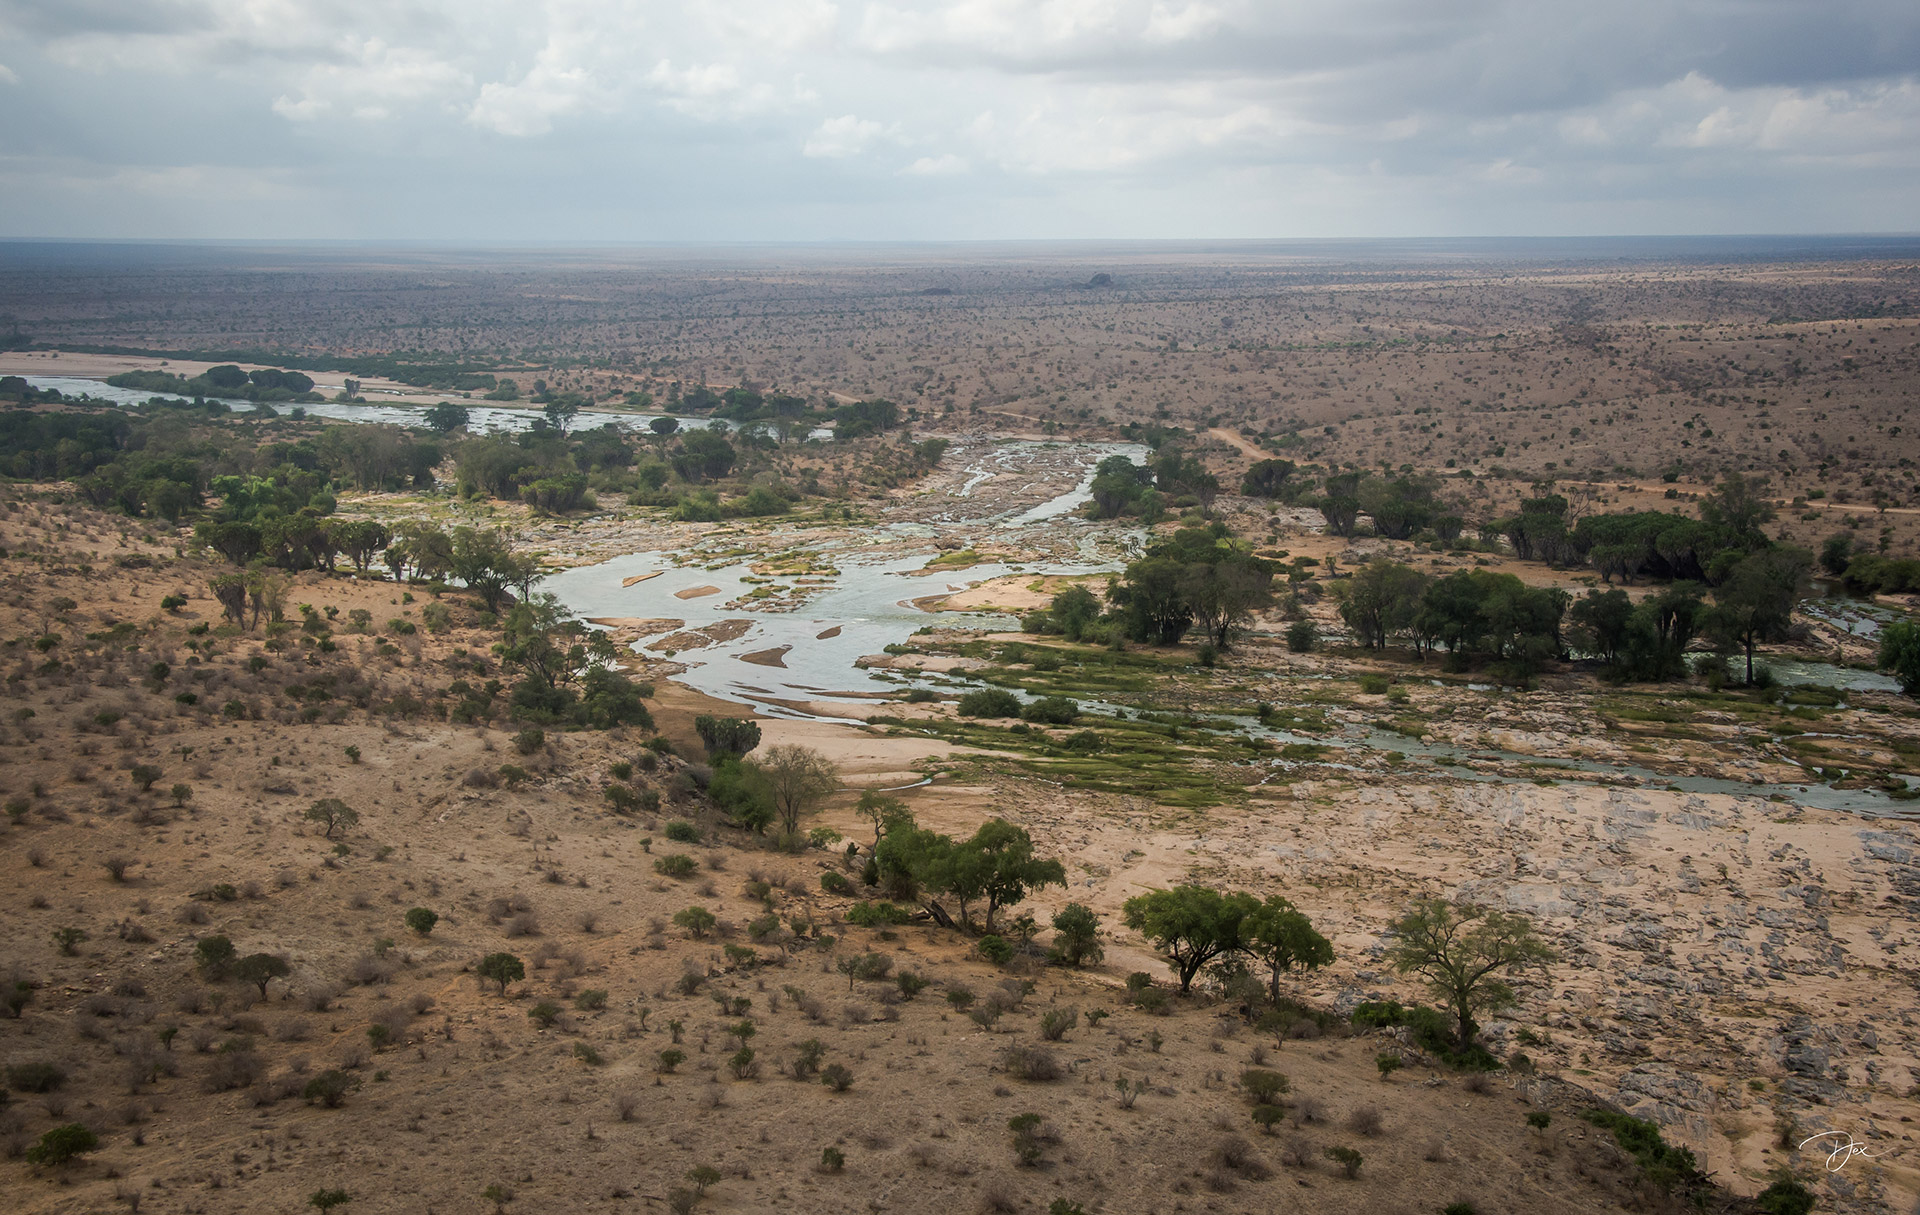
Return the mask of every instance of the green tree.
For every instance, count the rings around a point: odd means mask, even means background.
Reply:
[[[758,723],[749,719],[703,715],[694,718],[694,727],[711,759],[716,760],[723,756],[743,757],[755,749],[761,741],[761,731]]]
[[[839,773],[837,767],[817,750],[793,744],[783,744],[771,747],[757,765],[767,782],[784,834],[788,837],[798,837],[800,815],[811,810],[839,788]]]
[[[1392,925],[1388,959],[1397,972],[1420,974],[1455,1019],[1457,1049],[1465,1050],[1473,1043],[1477,1014],[1509,1007],[1517,1000],[1502,973],[1555,960],[1557,953],[1536,935],[1527,917],[1469,903],[1425,898]]]
[[[237,956],[237,952],[230,939],[223,935],[213,935],[200,939],[195,946],[196,966],[209,980],[219,980],[227,976]]]
[[[329,1212],[335,1207],[351,1201],[351,1197],[344,1189],[324,1189],[317,1191],[309,1197],[308,1204],[325,1213]]]
[[[141,764],[135,766],[130,772],[130,777],[143,793],[150,791],[152,787],[165,774],[158,766],[149,764]]]
[[[1883,631],[1878,656],[1878,667],[1892,671],[1905,693],[1910,696],[1920,696],[1920,623],[1900,621],[1887,626]]]
[[[1241,949],[1241,921],[1259,906],[1253,896],[1243,893],[1226,894],[1201,886],[1189,884],[1152,892],[1127,900],[1122,909],[1125,924],[1145,936],[1168,957],[1178,976],[1183,995],[1203,967],[1216,958]]]
[[[498,952],[485,956],[476,970],[482,979],[498,983],[501,995],[505,996],[508,983],[525,979],[525,966],[519,958],[509,952]]]
[[[1096,963],[1102,960],[1104,953],[1099,941],[1098,918],[1087,906],[1077,903],[1069,903],[1053,916],[1051,922],[1056,934],[1050,950],[1050,957],[1057,962],[1074,967],[1090,962]]]
[[[983,824],[973,837],[955,849],[954,880],[970,884],[986,902],[985,930],[992,934],[997,910],[1023,902],[1029,891],[1049,885],[1066,886],[1065,870],[1058,860],[1035,858],[1033,841],[1026,830],[997,817]]]
[[[338,798],[325,798],[314,802],[302,816],[308,821],[324,824],[324,834],[329,839],[336,827],[351,829],[359,823],[358,813]]]
[[[538,564],[536,558],[518,556],[512,551],[510,538],[502,529],[483,530],[470,527],[457,527],[450,536],[449,571],[481,597],[488,612],[498,612],[510,587],[527,582],[537,576]]]
[[[875,789],[868,789],[863,791],[855,807],[857,815],[874,826],[874,848],[877,850],[889,824],[904,817],[911,821],[906,802]]]
[[[1100,618],[1101,608],[1098,598],[1084,586],[1075,585],[1069,587],[1053,596],[1047,611],[1051,622],[1069,641],[1080,642],[1091,625]]]
[[[1795,605],[1803,591],[1813,561],[1805,549],[1777,548],[1757,552],[1738,561],[1714,592],[1715,604],[1707,619],[1710,631],[1728,641],[1739,645],[1745,653],[1746,683],[1752,684],[1754,652],[1757,644],[1784,639]]]
[[[290,972],[290,966],[286,959],[279,956],[265,953],[258,953],[241,958],[234,966],[234,977],[258,987],[263,1001],[267,998],[267,987],[273,979],[286,977]]]
[[[471,415],[467,407],[451,402],[441,402],[424,411],[423,418],[428,427],[437,433],[448,434],[469,424]]]
[[[580,411],[580,405],[570,395],[549,401],[542,410],[548,423],[564,437]]]
[[[1406,565],[1377,557],[1346,581],[1333,584],[1340,616],[1361,643],[1370,648],[1384,647],[1389,637],[1413,628],[1429,580],[1427,576]]]
[[[98,1135],[79,1123],[70,1123],[47,1130],[36,1143],[26,1150],[26,1158],[30,1163],[61,1168],[81,1156],[95,1151],[99,1145]]]
[[[439,918],[436,912],[424,907],[416,907],[408,910],[404,916],[404,922],[408,928],[421,936],[428,936],[437,924]]]
[[[1283,897],[1269,896],[1262,904],[1247,913],[1240,924],[1241,947],[1270,970],[1270,999],[1278,1002],[1280,979],[1283,973],[1316,969],[1332,963],[1333,957],[1330,941],[1314,929],[1308,918]]]

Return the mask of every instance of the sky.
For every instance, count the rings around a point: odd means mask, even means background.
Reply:
[[[0,0],[0,237],[494,241],[781,241],[1374,237],[1920,231],[1920,10],[1915,0],[1265,0]]]

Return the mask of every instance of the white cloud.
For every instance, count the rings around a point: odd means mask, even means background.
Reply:
[[[918,158],[901,171],[906,175],[935,177],[960,175],[967,173],[970,167],[967,160],[955,154],[947,153],[942,155]]]
[[[857,155],[888,131],[881,123],[848,114],[824,120],[802,147],[803,155],[812,158],[841,159]]]
[[[1719,200],[1731,224],[1769,188],[1834,198],[1837,217],[1920,189],[1920,6],[1888,0],[1753,4],[1730,16],[1722,0],[1617,0],[1606,6],[1515,5],[1509,0],[1351,0],[1339,5],[1286,0],[492,0],[0,0],[0,31],[12,62],[47,61],[90,76],[90,87],[58,96],[67,142],[110,164],[191,159],[220,146],[240,165],[295,161],[350,183],[379,155],[432,192],[493,135],[517,140],[516,154],[540,159],[543,182],[605,181],[611,139],[623,163],[684,163],[723,190],[785,175],[819,194],[739,204],[726,212],[747,236],[762,223],[928,197],[905,180],[870,190],[876,160],[901,177],[966,177],[974,214],[1075,214],[1095,195],[1118,224],[1234,205],[1239,216],[1327,215],[1334,224],[1397,212],[1417,229],[1428,198],[1449,194],[1474,223],[1513,200],[1608,206],[1608,192],[1634,191],[1632,215],[1692,216]],[[498,208],[500,224],[532,223],[522,208],[461,192],[458,207]],[[702,220],[717,213],[690,199],[656,204]],[[1906,204],[1887,202],[1883,228],[1911,227]],[[20,138],[0,130],[0,186]],[[1898,175],[1848,179],[1851,166],[1899,169]],[[592,192],[547,190],[543,207]],[[925,211],[929,225],[962,213]],[[0,65],[0,85],[22,82]]]

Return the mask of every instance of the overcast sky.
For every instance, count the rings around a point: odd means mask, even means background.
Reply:
[[[1255,237],[1919,231],[1920,221],[1920,3],[1915,0],[1317,0],[683,0],[0,0],[0,235],[508,240],[725,240]]]

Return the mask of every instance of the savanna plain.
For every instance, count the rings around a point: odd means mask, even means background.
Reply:
[[[1907,243],[1490,244],[511,250],[0,245],[0,918],[0,1189],[9,1210],[59,1212],[1219,1212],[1912,1211],[1920,1197],[1915,805],[1920,805],[1919,248]]]

